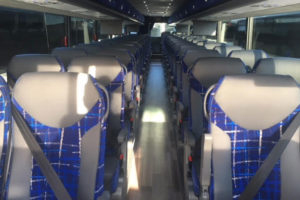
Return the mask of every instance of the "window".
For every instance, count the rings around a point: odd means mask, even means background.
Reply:
[[[236,20],[232,20],[224,23],[223,28],[225,25],[225,42],[229,43],[233,45],[242,46],[240,47],[246,48],[247,32],[247,20],[245,19],[240,19]]]
[[[71,45],[76,45],[82,43],[84,43],[83,26],[83,19],[72,17],[71,16],[70,33],[70,39]]]
[[[67,46],[66,35],[67,37],[66,30],[65,17],[63,16],[56,15],[50,14],[46,14],[45,16],[48,36],[49,48],[51,50],[56,47],[58,47]]]
[[[161,34],[164,32],[170,32],[175,30],[175,27],[173,26],[171,26],[166,23],[155,23],[151,31],[151,37],[161,37]]]
[[[96,21],[94,20],[83,19],[79,18],[71,17],[71,21],[70,34],[71,45],[76,45],[82,43],[88,44],[95,40],[97,40],[96,35]]]
[[[28,53],[47,53],[48,51],[47,43],[46,32],[44,24],[44,14],[35,12],[27,11],[23,11],[16,9],[0,8],[0,57],[0,66],[7,66],[8,62],[10,61],[11,57],[17,54]]]
[[[300,33],[299,35],[300,27],[300,14],[290,14],[288,15],[280,15],[264,17],[258,17],[254,19],[253,47],[255,49],[261,49],[272,55],[277,56],[296,57],[300,57],[300,45],[299,47],[300,39]]]
[[[97,41],[96,28],[97,27],[96,22],[95,20],[85,20],[86,24],[87,22],[88,30],[89,40],[90,42],[95,41]]]

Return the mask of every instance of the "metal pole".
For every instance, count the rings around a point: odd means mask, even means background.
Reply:
[[[254,19],[253,17],[249,17],[248,19],[247,17],[247,35],[246,48],[247,50],[251,50],[253,46],[253,33]]]

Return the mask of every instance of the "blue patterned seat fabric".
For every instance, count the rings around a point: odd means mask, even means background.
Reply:
[[[107,124],[104,117],[107,109],[107,104],[104,91],[99,87],[95,80],[93,80],[94,84],[98,91],[100,97],[98,101],[81,120],[71,126],[62,128],[54,128],[41,123],[35,119],[22,108],[14,98],[11,100],[17,109],[24,118],[42,149],[70,195],[72,199],[76,199],[78,194],[79,172],[81,157],[81,140],[85,134],[100,122],[101,124],[101,138],[100,145],[101,143],[97,172],[96,182],[94,191],[94,199],[97,199],[101,195],[104,190],[104,163],[105,145]],[[33,158],[32,162],[33,166],[32,168],[30,194],[30,199],[56,199],[56,198],[46,179],[43,175],[40,168]]]
[[[1,130],[3,130],[0,135],[3,138],[0,140],[3,140],[2,144],[0,144],[1,149],[0,162],[0,181],[2,184],[3,177],[5,160],[7,156],[8,146],[9,129],[11,122],[11,109],[10,92],[8,86],[6,82],[3,78],[4,77],[0,76],[0,103],[0,119],[1,127],[2,125]]]
[[[248,130],[242,127],[230,119],[218,104],[214,97],[223,80],[220,81],[211,94],[209,103],[210,113],[210,123],[214,124],[228,135],[231,141],[231,153],[232,163],[231,167],[232,171],[232,199],[238,199],[240,195],[244,190],[263,162],[268,156],[270,152],[287,128],[296,114],[300,111],[300,106],[293,112],[279,123],[269,128],[262,130]],[[278,162],[265,182],[257,194],[254,199],[260,200],[265,199],[279,200],[281,195],[280,163]],[[214,193],[213,175],[212,175],[210,191],[210,198],[213,199]]]
[[[108,138],[106,156],[106,161],[108,165],[105,166],[107,166],[105,171],[112,171],[112,176],[106,178],[105,183],[106,181],[106,185],[105,188],[106,188],[113,193],[117,190],[120,172],[121,164],[119,158],[118,160],[120,153],[120,148],[119,144],[116,144],[116,141],[117,133],[113,133],[109,131],[111,127],[115,125],[109,123],[108,128]],[[121,91],[122,93],[121,98],[122,98],[120,119],[121,127],[123,130],[125,127],[125,101],[126,103],[125,96],[124,82],[125,78],[125,70],[122,70],[117,76],[110,84],[106,86],[107,91],[111,94],[117,89],[120,87],[122,88]],[[113,137],[109,137],[109,136],[113,134]],[[129,129],[128,132],[129,134]]]
[[[198,170],[200,165],[200,152],[196,151],[193,151],[192,173],[192,177],[194,192],[196,196],[199,196],[200,192],[199,174]],[[190,105],[191,105],[191,89],[196,90],[194,91],[198,92],[202,99],[202,103],[204,99],[204,97],[208,88],[204,87],[193,75],[194,74],[190,73],[189,76],[190,87],[189,94]],[[192,106],[190,106],[187,108],[189,109],[188,116],[188,122],[189,130],[192,130],[193,123],[192,116]],[[203,125],[203,129],[205,130],[203,133],[207,132],[208,124],[208,123],[205,117],[202,117]],[[197,139],[196,142],[198,142]]]

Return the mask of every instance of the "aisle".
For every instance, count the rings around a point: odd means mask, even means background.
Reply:
[[[149,74],[144,101],[140,118],[140,123],[139,138],[137,138],[136,143],[135,160],[137,176],[137,183],[136,187],[129,190],[128,200],[179,200],[183,199],[178,177],[177,158],[174,142],[171,137],[168,118],[167,114],[168,110],[168,102],[164,77],[163,69],[160,62],[152,62]]]

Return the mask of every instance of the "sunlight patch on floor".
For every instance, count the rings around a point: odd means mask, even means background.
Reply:
[[[142,118],[142,122],[147,122],[162,123],[166,122],[166,118],[165,113],[161,108],[153,107],[148,107],[144,110]]]
[[[128,141],[127,146],[127,159],[128,163],[127,165],[128,183],[127,192],[130,190],[139,190],[139,185],[138,181],[136,165],[134,152],[133,148],[134,146],[134,142],[132,141]]]

